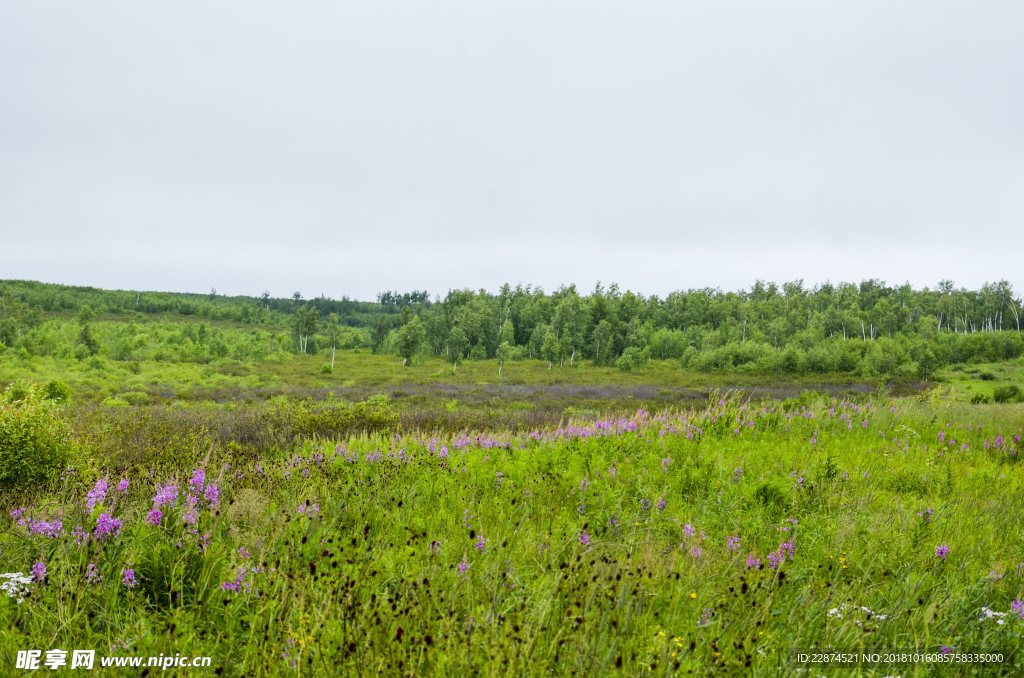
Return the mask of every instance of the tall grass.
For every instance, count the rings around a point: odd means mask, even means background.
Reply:
[[[42,492],[3,499],[0,570],[27,573],[42,562],[46,572],[23,602],[0,596],[0,649],[11,664],[17,649],[94,648],[105,653],[211,655],[223,675],[496,675],[796,675],[796,650],[1001,651],[1006,662],[969,669],[996,676],[1019,674],[1023,551],[1024,477],[1019,466],[1021,406],[965,406],[942,402],[807,399],[793,406],[718,401],[705,409],[660,412],[520,433],[506,431],[438,436],[390,427],[329,443],[306,440],[253,452],[240,443],[199,447],[150,464],[141,453],[133,466],[109,465],[106,477],[67,477]],[[929,675],[946,669],[922,665],[879,668],[879,675]],[[97,526],[102,514],[122,522],[118,532]]]

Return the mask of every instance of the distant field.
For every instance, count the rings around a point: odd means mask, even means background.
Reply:
[[[580,361],[574,366],[548,368],[547,361],[527,360],[505,363],[499,376],[497,359],[461,362],[456,369],[440,358],[425,359],[405,368],[396,356],[374,354],[364,350],[338,350],[334,370],[326,374],[322,369],[330,363],[330,356],[288,355],[282,358],[257,361],[219,360],[204,364],[150,361],[119,362],[101,358],[83,361],[38,357],[21,360],[12,355],[0,356],[0,380],[30,379],[41,382],[53,378],[64,380],[88,399],[134,390],[149,391],[154,398],[173,398],[194,391],[197,395],[208,390],[232,391],[242,397],[272,390],[305,389],[356,389],[356,394],[375,389],[391,390],[406,386],[422,389],[437,385],[462,388],[481,386],[591,387],[595,386],[664,388],[685,397],[713,389],[740,389],[778,396],[794,394],[805,388],[818,388],[832,392],[847,390],[861,393],[874,390],[885,380],[860,378],[843,375],[770,376],[721,372],[706,373],[680,369],[676,360],[654,360],[630,372]],[[915,380],[894,380],[901,387],[916,391],[920,386]]]

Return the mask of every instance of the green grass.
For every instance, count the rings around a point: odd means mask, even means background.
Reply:
[[[96,648],[100,655],[208,654],[226,676],[332,675],[501,676],[542,675],[799,676],[792,652],[830,647],[840,650],[1001,651],[1006,663],[948,670],[925,664],[864,668],[841,675],[1020,675],[1022,622],[1010,608],[1022,595],[1024,476],[1017,461],[1024,405],[968,405],[942,399],[866,400],[846,405],[807,397],[799,404],[729,402],[706,409],[641,413],[596,432],[589,418],[576,431],[492,432],[463,445],[462,433],[438,438],[411,429],[267,450],[197,440],[194,449],[124,467],[100,457],[97,472],[111,483],[129,478],[129,490],[84,513],[85,494],[97,478],[84,472],[45,488],[1,495],[0,570],[25,572],[44,561],[47,574],[22,605],[0,596],[0,651],[9,663],[18,649]],[[183,494],[156,527],[145,520],[158,484],[173,483],[184,491],[196,468],[220,487],[217,506],[200,500],[194,526],[184,522]],[[94,531],[101,511],[124,522],[119,537],[77,544],[72,530]],[[34,535],[7,514],[23,506],[35,520],[62,520],[62,538]],[[774,569],[768,556],[790,541],[796,549]],[[139,584],[130,589],[121,582],[123,568],[134,568]],[[381,358],[356,353],[348,365],[372,365]],[[103,576],[102,583],[89,583],[89,563]],[[983,607],[1002,614],[1003,625],[983,615]],[[414,368],[428,382],[432,365]]]
[[[976,394],[980,394],[991,399],[996,388],[1002,386],[1015,385],[1024,390],[1024,361],[1007,361],[1005,362],[954,366],[942,372],[940,377],[944,383],[948,383],[956,389],[958,396],[968,400]]]
[[[21,379],[44,382],[54,378],[68,382],[82,398],[98,400],[113,394],[129,391],[143,391],[164,399],[194,391],[232,389],[242,393],[264,389],[331,389],[358,388],[360,397],[365,390],[437,385],[470,386],[649,386],[662,389],[781,389],[793,392],[821,387],[874,391],[880,380],[839,375],[771,376],[723,372],[709,373],[681,370],[675,360],[653,361],[631,372],[584,362],[549,369],[547,361],[527,360],[505,363],[500,376],[496,359],[462,363],[455,369],[441,358],[422,358],[410,367],[402,367],[400,358],[357,350],[338,350],[333,371],[323,374],[323,367],[330,364],[330,355],[279,354],[261,361],[215,360],[206,364],[146,360],[140,361],[114,361],[104,358],[78,360],[39,356],[20,358],[12,350],[0,355],[0,383]]]

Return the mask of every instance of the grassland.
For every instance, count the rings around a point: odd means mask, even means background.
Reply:
[[[421,390],[437,386],[468,388],[479,386],[645,387],[705,397],[710,389],[736,389],[760,395],[792,395],[806,388],[839,392],[863,393],[876,390],[879,384],[889,383],[904,390],[918,390],[922,384],[911,380],[868,379],[846,375],[789,375],[771,376],[725,372],[708,373],[680,369],[676,360],[650,360],[645,367],[629,372],[581,361],[574,367],[551,367],[543,360],[525,360],[504,363],[500,372],[497,359],[462,362],[456,368],[440,358],[423,359],[409,367],[403,367],[400,358],[357,349],[337,351],[333,370],[325,370],[331,363],[330,355],[284,354],[258,361],[216,360],[205,363],[146,361],[114,361],[99,357],[83,361],[39,356],[20,358],[11,351],[0,357],[0,382],[8,383],[19,379],[43,382],[55,378],[67,382],[84,400],[99,400],[125,392],[144,392],[157,401],[206,399],[217,392],[232,393],[235,399],[267,397],[271,394],[320,390],[322,398],[329,389],[341,396],[363,397],[367,392]]]
[[[1002,664],[863,666],[846,675],[1018,675],[1021,669],[1024,479],[1018,460],[1024,406],[964,404],[937,389],[913,398],[805,395],[790,401],[656,402],[660,409],[604,419],[594,412],[567,423],[480,432],[410,427],[396,412],[360,435],[299,435],[258,443],[236,435],[221,416],[258,421],[259,407],[300,407],[283,402],[95,407],[85,402],[65,411],[88,434],[95,463],[42,487],[22,487],[1,496],[0,571],[41,573],[23,602],[0,595],[0,652],[7,667],[19,649],[94,648],[102,655],[210,655],[221,676],[805,675],[793,652],[813,649],[1000,652]],[[155,430],[188,434],[176,448],[140,438],[136,457],[125,456],[125,440]],[[448,386],[483,381],[486,364],[477,362],[478,375],[443,376]],[[403,388],[432,387],[432,364],[414,368],[421,384],[402,381]],[[349,376],[378,357],[353,353]],[[208,422],[189,430],[189,416]]]

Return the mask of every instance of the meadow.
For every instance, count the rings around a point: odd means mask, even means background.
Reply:
[[[102,655],[210,655],[215,675],[555,676],[616,675],[835,675],[835,669],[798,663],[796,652],[829,649],[848,652],[907,650],[948,658],[975,652],[997,652],[1002,663],[903,663],[842,669],[841,675],[1018,675],[1021,668],[1024,478],[1017,463],[1024,412],[1020,404],[967,404],[946,385],[899,399],[878,392],[830,395],[810,392],[784,400],[729,396],[698,400],[608,400],[601,411],[564,410],[554,418],[468,429],[459,404],[441,398],[438,420],[417,419],[384,394],[355,403],[339,398],[193,403],[55,403],[24,384],[6,393],[3,416],[20,421],[36,411],[69,451],[72,466],[41,480],[8,483],[1,497],[0,571],[22,575],[0,595],[0,648],[5,666],[13,666],[18,649],[94,648]]]
[[[1021,302],[1005,282],[978,290],[888,288],[878,281],[812,288],[756,284],[750,291],[690,290],[659,299],[599,287],[590,294],[504,286],[498,295],[458,289],[432,302],[426,292],[380,294],[377,303],[339,300],[110,291],[0,280],[0,498],[0,664],[17,676],[20,650],[95,649],[100,658],[142,657],[140,668],[97,666],[98,675],[157,675],[149,657],[209,656],[211,665],[187,671],[230,676],[540,676],[1019,675],[1024,612],[1021,445],[1024,410],[1024,343],[1018,324]],[[799,661],[825,649],[849,653],[922,652],[928,662],[862,662],[842,669]],[[964,661],[975,652],[996,652],[1000,662]]]

